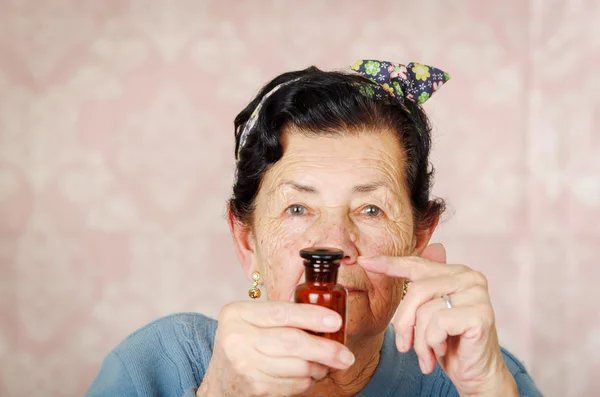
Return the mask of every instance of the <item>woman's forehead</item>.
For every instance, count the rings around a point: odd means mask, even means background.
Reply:
[[[292,155],[308,155],[332,157],[357,156],[379,152],[376,154],[388,154],[395,157],[402,151],[398,140],[395,134],[386,129],[364,129],[348,131],[316,133],[312,132],[305,132],[301,130],[293,129],[288,132],[284,132],[281,137],[281,142],[284,149],[284,157]]]
[[[322,136],[311,136],[295,133],[289,134],[283,139],[284,153],[281,159],[265,174],[265,181],[269,191],[281,187],[293,189],[295,185],[305,188],[300,190],[320,189],[323,183],[335,183],[336,188],[345,185],[359,192],[366,190],[369,185],[387,185],[391,188],[403,179],[403,162],[404,156],[397,140],[391,133],[383,133],[363,132],[365,133]]]

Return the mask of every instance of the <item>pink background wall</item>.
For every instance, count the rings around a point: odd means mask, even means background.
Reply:
[[[284,1],[189,1],[0,0],[0,396],[80,396],[96,374],[103,356],[129,333],[154,318],[176,311],[196,311],[215,316],[225,302],[246,297],[248,286],[233,254],[223,213],[233,174],[233,118],[263,83],[278,73],[315,64],[326,69],[343,68],[357,58],[376,58],[402,62],[421,61],[450,71],[454,79],[426,106],[436,127],[433,158],[439,174],[434,192],[450,201],[451,212],[434,239],[446,243],[450,259],[483,270],[489,277],[503,344],[521,357],[547,396],[591,396],[600,393],[600,279],[600,71],[600,1],[306,1],[296,8]]]

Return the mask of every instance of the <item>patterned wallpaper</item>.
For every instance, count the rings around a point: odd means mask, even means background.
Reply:
[[[344,68],[357,58],[426,62],[451,72],[453,79],[427,106],[435,127],[433,160],[438,170],[435,193],[447,199],[451,208],[434,240],[446,243],[449,259],[481,270],[489,277],[502,343],[523,360],[547,396],[594,396],[600,391],[600,317],[598,313],[600,270],[600,73],[600,2],[594,1],[341,1],[127,0],[0,0],[0,396],[81,396],[94,377],[105,354],[129,333],[151,320],[171,312],[194,311],[216,316],[224,303],[245,297],[250,284],[239,269],[223,215],[233,173],[233,118],[265,81],[282,72],[314,64],[326,69]]]

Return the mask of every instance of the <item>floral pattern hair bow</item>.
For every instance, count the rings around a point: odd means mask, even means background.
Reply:
[[[389,62],[373,60],[358,60],[350,67],[355,71],[377,84],[372,86],[365,86],[361,87],[361,92],[366,96],[378,99],[383,97],[386,93],[402,102],[405,98],[419,104],[423,104],[446,82],[450,79],[450,75],[436,68],[418,63],[410,63],[407,65]]]
[[[371,80],[374,84],[368,84],[360,87],[361,93],[369,98],[380,99],[388,95],[404,103],[404,98],[421,104],[427,101],[433,93],[437,91],[442,85],[450,79],[449,74],[433,67],[417,63],[410,63],[406,65],[390,62],[371,60],[358,60],[350,67],[355,71]],[[282,87],[300,80],[300,78],[295,78],[274,87],[264,96],[256,107],[241,131],[238,145],[237,156],[238,161],[241,152],[246,144],[248,137],[256,123],[261,109],[268,98]],[[236,168],[235,180],[237,181],[237,166]]]
[[[263,97],[250,116],[248,120],[245,124],[240,135],[237,153],[238,159],[242,150],[246,143],[249,134],[253,128],[255,124],[261,109],[268,98],[281,88],[294,82],[299,80],[301,78],[296,78],[280,84],[276,86],[263,96]]]

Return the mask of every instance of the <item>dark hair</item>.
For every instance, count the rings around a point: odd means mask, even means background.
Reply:
[[[361,93],[360,88],[373,83],[358,74],[322,71],[315,67],[310,67],[304,70],[285,73],[277,77],[263,87],[255,99],[235,117],[236,154],[239,148],[241,131],[262,98],[276,86],[294,79],[298,80],[280,88],[266,100],[239,156],[237,167],[237,181],[233,188],[233,195],[229,202],[229,208],[236,220],[251,226],[255,200],[264,174],[270,165],[278,161],[284,155],[281,140],[282,133],[292,128],[311,134],[340,134],[346,131],[355,131],[364,127],[387,129],[395,133],[406,154],[406,185],[409,190],[415,227],[419,231],[433,225],[446,207],[442,199],[429,200],[434,171],[428,160],[431,146],[431,127],[426,115],[419,105],[409,100],[404,100],[404,106],[397,100],[386,95],[383,99],[370,98]]]

